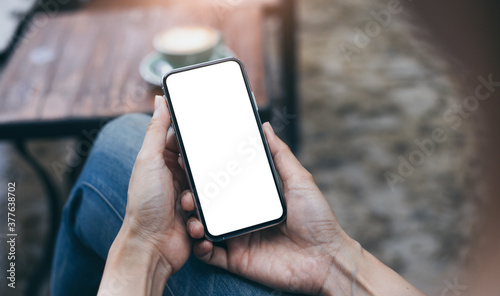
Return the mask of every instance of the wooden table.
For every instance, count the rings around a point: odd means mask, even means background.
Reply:
[[[71,13],[63,13],[48,19],[43,26],[33,26],[34,34],[21,44],[7,65],[0,80],[0,138],[36,137],[76,135],[84,128],[125,113],[136,112],[151,113],[154,95],[162,93],[160,88],[148,85],[139,74],[139,65],[143,57],[153,50],[151,42],[153,35],[162,29],[178,25],[202,24],[214,27],[222,31],[225,44],[232,49],[245,66],[260,109],[265,110],[269,105],[269,99],[266,92],[262,26],[266,8],[278,1],[231,1],[239,5],[217,7],[213,3],[232,3],[225,0],[205,1],[186,0],[182,1],[144,1],[138,6],[136,1],[101,1],[93,1],[87,8]]]

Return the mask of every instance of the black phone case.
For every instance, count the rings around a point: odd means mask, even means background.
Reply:
[[[254,96],[251,90],[243,64],[238,59],[230,57],[207,62],[172,70],[164,75],[162,81],[162,88],[167,101],[172,123],[177,139],[182,158],[184,163],[191,190],[195,199],[195,204],[199,218],[203,225],[205,230],[205,237],[211,241],[216,242],[241,235],[258,230],[276,225],[282,222],[286,219],[286,204],[280,186],[279,180],[263,130]],[[220,63],[228,62],[229,61],[237,62],[240,67],[248,94],[248,97],[251,103],[255,118],[258,124],[259,130],[264,146],[268,160],[273,176],[283,210],[283,215],[277,219],[266,222],[217,236],[210,234],[207,229],[202,209],[199,200],[195,184],[191,172],[190,166],[185,151],[182,136],[179,131],[178,125],[166,84],[167,77],[176,73],[187,71]]]

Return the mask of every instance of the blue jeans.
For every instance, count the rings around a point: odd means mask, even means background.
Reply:
[[[82,172],[73,188],[69,199],[64,209],[56,245],[51,278],[52,295],[96,295],[103,272],[108,251],[121,226],[125,212],[128,186],[132,168],[143,141],[144,136],[150,117],[140,114],[133,114],[120,117],[107,124],[103,129],[97,139]],[[281,295],[283,294],[220,269],[207,265],[191,256],[183,268],[168,280],[163,295]]]

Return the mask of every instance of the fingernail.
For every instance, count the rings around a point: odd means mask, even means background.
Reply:
[[[155,97],[154,103],[154,107],[155,111],[159,109],[161,102],[161,101],[163,98],[161,96],[157,95]]]

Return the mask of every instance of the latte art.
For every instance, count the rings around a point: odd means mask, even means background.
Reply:
[[[157,50],[165,53],[178,54],[183,54],[194,53],[206,50],[215,46],[219,42],[220,36],[219,32],[210,28],[198,27],[176,27],[178,28],[173,28],[160,33],[155,40],[155,46]]]

